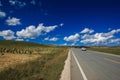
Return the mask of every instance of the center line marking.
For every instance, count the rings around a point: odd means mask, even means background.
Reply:
[[[72,54],[77,64],[82,75],[84,80],[88,80],[83,70],[78,61],[76,57],[73,53],[73,52],[72,50]]]
[[[106,60],[117,64],[120,64],[120,62],[118,61],[107,58],[103,58]]]

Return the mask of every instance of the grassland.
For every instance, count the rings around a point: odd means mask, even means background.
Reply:
[[[0,56],[0,72],[10,67],[13,67],[17,64],[22,64],[36,59],[41,56],[39,55],[33,55],[21,54],[23,55],[19,54],[6,54],[2,56]]]
[[[6,63],[7,65],[8,66],[2,65],[0,67],[4,67],[2,68],[0,68],[0,79],[3,80],[59,80],[61,72],[62,71],[64,66],[64,62],[67,56],[68,50],[68,48],[64,47],[60,47],[48,45],[39,44],[31,43],[20,42],[10,41],[1,41],[0,48],[0,54],[1,54],[0,58],[0,62],[1,64]],[[11,43],[13,44],[10,44]]]
[[[102,52],[103,52],[111,54],[120,55],[120,47],[93,47],[95,48],[91,47],[87,49],[97,51]]]

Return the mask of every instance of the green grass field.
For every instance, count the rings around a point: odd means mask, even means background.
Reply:
[[[101,47],[91,48],[93,47],[87,49],[92,50],[102,52],[113,54],[118,55],[120,55],[120,47],[107,47],[105,48]]]
[[[70,50],[66,47],[61,47],[50,45],[45,45],[30,43],[21,42],[9,41],[4,41],[4,43],[3,42],[1,47],[0,45],[0,54],[5,54],[0,56],[0,57],[4,56],[3,57],[7,54],[17,54],[21,55],[25,54],[30,56],[35,55],[40,56],[36,58],[36,59],[28,61],[25,63],[13,65],[8,67],[1,71],[0,72],[0,79],[3,80],[59,80],[61,72],[62,72],[64,66],[64,62],[66,59],[68,54],[68,50]],[[11,42],[14,43],[13,46],[12,46]],[[8,43],[11,46],[7,46]],[[5,43],[5,45],[3,44]]]

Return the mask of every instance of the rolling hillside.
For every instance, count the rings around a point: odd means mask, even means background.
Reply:
[[[59,80],[61,72],[62,72],[64,65],[64,61],[66,60],[68,52],[69,49],[66,47],[60,47],[52,45],[39,44],[27,42],[17,41],[10,41],[0,40],[0,79],[3,80]]]
[[[53,45],[41,44],[34,43],[30,42],[19,41],[7,40],[0,40],[0,46],[36,46],[49,47],[53,47]]]

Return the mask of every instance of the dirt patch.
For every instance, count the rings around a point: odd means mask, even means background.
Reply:
[[[15,65],[25,63],[36,59],[41,56],[39,55],[34,55],[30,54],[32,55],[26,54],[13,54],[7,53],[1,56],[0,57],[0,71],[1,71],[7,68],[11,67]]]

